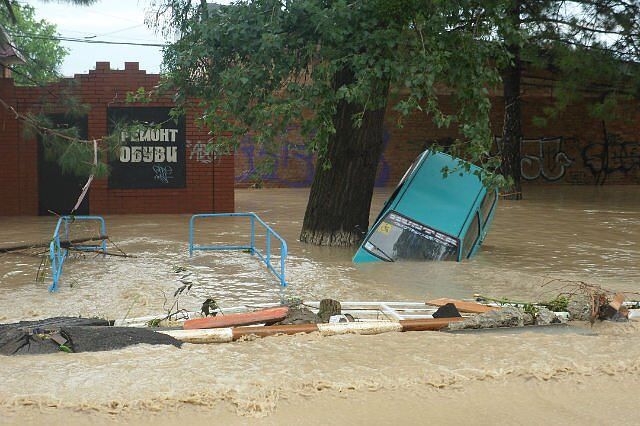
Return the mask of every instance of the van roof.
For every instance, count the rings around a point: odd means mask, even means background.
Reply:
[[[442,168],[447,167],[452,170],[459,166],[459,160],[441,152],[427,151],[421,162],[404,184],[406,186],[394,209],[422,223],[455,237],[459,237],[466,220],[478,196],[484,188],[480,179],[474,172],[480,169],[472,164],[469,172],[463,169],[451,173],[445,178],[442,173]]]

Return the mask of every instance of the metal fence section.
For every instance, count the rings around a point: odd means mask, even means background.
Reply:
[[[190,220],[189,233],[189,253],[191,257],[194,251],[201,250],[215,250],[219,251],[224,250],[244,250],[249,251],[251,255],[255,255],[260,258],[267,267],[279,280],[282,288],[286,287],[287,283],[285,277],[285,263],[288,252],[287,244],[285,240],[253,212],[246,213],[229,213],[199,214],[193,215]],[[250,219],[250,223],[251,231],[249,245],[198,245],[194,244],[194,224],[196,219],[209,218],[214,217],[245,217]],[[279,241],[280,247],[279,272],[272,264],[271,241],[272,237]],[[261,226],[264,229],[266,242],[264,251],[261,251],[256,245],[256,224]]]
[[[100,236],[101,242],[97,245],[85,244],[79,245],[73,244],[73,249],[76,250],[96,252],[102,252],[103,256],[107,254],[106,241],[106,227],[104,219],[99,216],[61,216],[58,220],[50,245],[50,262],[52,274],[52,283],[49,288],[50,293],[57,290],[60,277],[62,274],[62,268],[71,246],[69,228],[71,224],[77,221],[98,221],[100,226]],[[61,241],[61,231],[64,233]]]

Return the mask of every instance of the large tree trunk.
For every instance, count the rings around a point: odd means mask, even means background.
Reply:
[[[507,190],[506,199],[522,200],[521,183],[521,142],[522,138],[521,119],[521,99],[520,95],[521,85],[521,67],[520,48],[517,43],[512,43],[507,46],[508,51],[513,57],[513,62],[503,71],[504,115],[504,123],[500,149],[502,154],[501,170],[504,176],[513,180],[513,186]],[[510,14],[515,26],[519,29],[520,21],[520,0],[514,0]]]
[[[354,128],[352,115],[362,112],[363,106],[340,101],[334,118],[335,134],[329,138],[326,155],[318,160],[300,237],[301,241],[318,245],[343,246],[352,246],[360,243],[368,227],[370,207],[378,165],[383,149],[383,125],[386,104],[378,109],[365,111],[361,127]],[[335,88],[353,82],[353,73],[345,69],[335,76]],[[381,83],[380,92],[385,99],[388,91],[388,85]],[[326,159],[330,168],[322,167]]]

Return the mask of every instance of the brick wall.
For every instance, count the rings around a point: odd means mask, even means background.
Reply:
[[[19,134],[18,123],[13,114],[0,106],[0,213],[7,215],[16,215],[27,210],[25,206],[23,210],[23,195],[20,189],[21,184],[20,173],[20,146],[17,142],[19,138]],[[0,79],[0,98],[9,105],[15,105],[15,87],[11,84],[4,84],[9,80],[4,80]]]
[[[533,117],[543,115],[543,108],[552,104],[553,92],[552,75],[530,72],[523,77],[523,110],[522,173],[525,181],[535,184],[640,184],[640,110],[637,104],[626,106],[625,111],[630,119],[606,123],[606,139],[602,121],[592,118],[586,105],[574,105],[542,128],[533,125]],[[397,127],[395,113],[389,109],[386,114],[384,138],[385,148],[378,170],[376,186],[392,186],[397,183],[416,156],[424,149],[428,142],[449,140],[456,137],[456,132],[451,129],[439,129],[433,124],[428,116],[415,114],[404,119],[402,128]],[[241,187],[253,184],[252,173],[263,158],[270,156],[276,166],[262,179],[265,186],[297,187],[310,186],[315,168],[315,157],[307,153],[304,148],[305,142],[293,127],[286,136],[290,146],[284,146],[275,154],[269,154],[258,150],[251,145],[251,138],[247,137],[236,153],[236,185]],[[499,136],[502,130],[503,116],[503,98],[496,93],[492,99],[491,121],[493,134]],[[447,112],[452,112],[449,98],[445,95],[440,98]]]
[[[186,187],[177,189],[109,189],[107,179],[98,179],[94,181],[89,192],[91,213],[100,214],[226,212],[234,210],[234,160],[232,155],[214,159],[203,148],[209,139],[208,132],[194,125],[194,117],[197,111],[190,110],[186,118]],[[127,92],[134,91],[140,87],[150,90],[158,83],[159,76],[138,69],[138,63],[125,63],[125,70],[111,70],[109,62],[97,62],[95,70],[62,81],[44,88],[14,87],[11,80],[0,78],[0,98],[22,113],[41,111],[45,99],[59,99],[70,94],[91,107],[88,116],[88,135],[90,139],[103,137],[107,132],[107,108],[119,106],[134,107],[173,106],[170,98],[160,99],[150,103],[138,104],[125,102]],[[2,128],[0,141],[0,215],[30,215],[38,213],[38,185],[37,140],[23,140],[21,126],[10,111],[0,107],[0,124]]]
[[[523,78],[523,150],[522,170],[524,179],[535,184],[640,184],[640,109],[635,105],[626,106],[631,119],[605,124],[591,117],[585,105],[572,106],[544,128],[535,127],[533,121],[553,99],[553,87],[549,75],[529,74]],[[209,133],[195,126],[194,121],[197,111],[192,110],[187,113],[186,158],[187,164],[186,187],[179,189],[109,189],[106,178],[95,180],[89,193],[91,213],[177,213],[234,211],[234,186],[247,186],[254,183],[253,174],[262,159],[270,157],[275,167],[261,179],[266,186],[303,187],[311,185],[315,169],[315,157],[306,151],[305,142],[294,125],[288,130],[285,144],[274,154],[257,149],[248,134],[234,155],[215,159],[206,149]],[[125,70],[111,70],[108,62],[97,62],[95,70],[44,88],[14,87],[10,79],[0,79],[0,98],[22,113],[41,110],[44,99],[60,98],[69,92],[91,107],[88,119],[89,138],[100,138],[107,133],[107,108],[114,106],[172,106],[171,99],[167,98],[144,104],[125,103],[126,93],[141,87],[151,90],[158,82],[158,76],[138,69],[138,63],[125,63]],[[21,126],[11,111],[0,107],[0,215],[38,214],[38,187],[37,144],[35,140],[23,140]],[[376,186],[394,186],[413,160],[429,142],[444,141],[457,137],[454,130],[434,127],[429,117],[417,114],[404,119],[402,128],[397,127],[395,113],[390,109],[386,115],[384,137],[385,148],[378,170]],[[503,105],[502,99],[497,93],[492,99],[492,129],[495,135],[501,134]],[[449,99],[444,94],[441,99],[444,105],[449,105]]]

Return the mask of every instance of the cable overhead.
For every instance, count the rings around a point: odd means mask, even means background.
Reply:
[[[13,37],[20,38],[29,38],[43,40],[53,40],[71,42],[93,44],[118,45],[126,45],[148,47],[166,47],[166,44],[150,43],[121,42],[111,41],[97,40],[80,38],[60,37],[48,37],[36,35],[24,34],[12,34]]]
[[[106,36],[126,31],[144,26],[146,25],[144,24],[139,24],[131,26],[112,31],[95,35],[94,36],[94,37],[98,36],[99,37]]]

